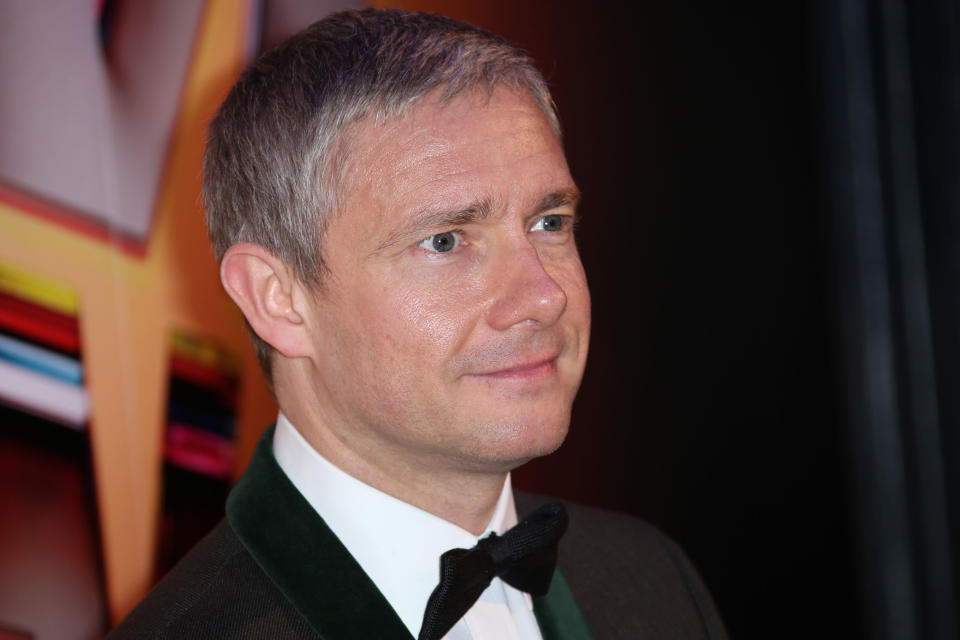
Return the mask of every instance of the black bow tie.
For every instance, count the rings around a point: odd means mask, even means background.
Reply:
[[[429,598],[418,640],[440,640],[473,605],[494,578],[498,576],[511,586],[534,595],[545,595],[549,588],[557,557],[557,544],[569,524],[565,507],[559,503],[551,503],[542,506],[501,536],[492,533],[471,549],[452,549],[440,557],[440,581]]]

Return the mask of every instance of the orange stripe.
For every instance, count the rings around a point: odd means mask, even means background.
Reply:
[[[138,240],[116,232],[112,232],[107,224],[79,211],[38,196],[26,193],[0,183],[0,201],[20,211],[78,232],[120,249],[130,256],[141,259],[145,258],[147,246],[146,239]]]

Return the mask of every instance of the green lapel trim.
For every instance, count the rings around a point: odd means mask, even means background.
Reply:
[[[292,484],[276,462],[272,452],[273,427],[269,427],[261,438],[248,469],[229,495],[226,506],[227,520],[244,546],[268,576],[320,636],[327,640],[352,640],[376,638],[386,640],[413,640],[396,613],[347,550]]]
[[[534,597],[534,611],[544,640],[592,640],[591,634],[567,582],[559,570],[555,570],[549,591],[544,597]]]

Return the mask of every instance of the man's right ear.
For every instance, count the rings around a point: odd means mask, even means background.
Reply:
[[[307,302],[305,296],[300,295],[301,283],[282,261],[262,246],[251,243],[238,243],[228,248],[221,261],[220,274],[223,287],[241,310],[254,332],[277,351],[288,358],[309,357],[312,352],[312,344],[304,317],[306,310],[297,307]]]

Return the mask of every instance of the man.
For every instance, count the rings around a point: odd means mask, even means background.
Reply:
[[[543,79],[524,55],[496,36],[440,16],[368,10],[331,15],[262,57],[240,78],[212,124],[203,175],[209,226],[225,288],[244,314],[281,412],[228,501],[227,519],[184,560],[115,632],[117,637],[466,638],[481,640],[560,638],[723,637],[723,628],[695,571],[675,546],[639,520],[572,507],[555,574],[552,568],[553,544],[567,523],[562,507],[549,506],[518,527],[509,470],[561,446],[585,363],[590,325],[589,294],[572,232],[578,195],[562,151],[558,121]],[[484,578],[460,573],[462,566],[480,563]],[[476,589],[467,597],[457,589],[461,578]],[[523,514],[539,503],[519,495]]]

